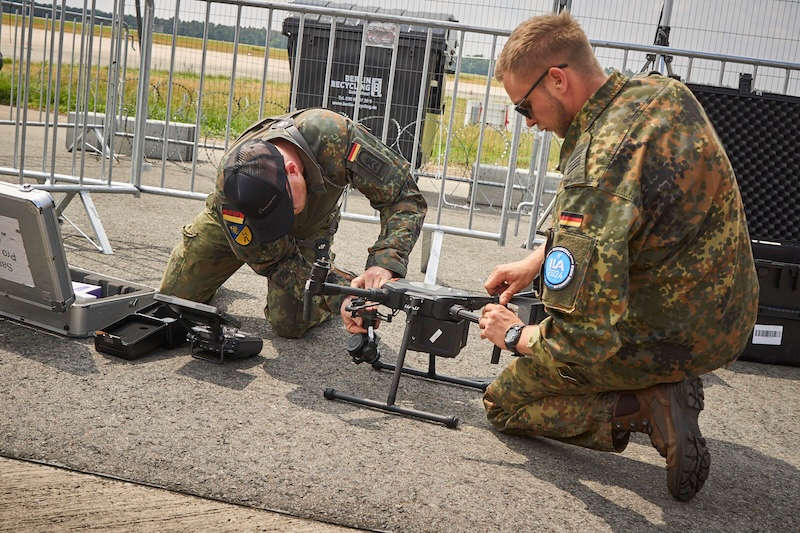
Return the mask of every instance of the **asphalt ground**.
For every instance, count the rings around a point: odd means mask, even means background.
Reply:
[[[243,330],[263,338],[264,346],[259,356],[218,365],[192,358],[188,348],[160,350],[132,362],[96,352],[91,338],[68,338],[0,319],[0,456],[51,464],[110,477],[257,510],[278,510],[295,517],[355,528],[400,531],[800,531],[796,497],[800,490],[797,416],[799,368],[739,362],[704,376],[706,407],[699,420],[711,454],[711,474],[702,491],[689,504],[673,501],[666,488],[664,462],[644,435],[635,435],[625,453],[610,454],[569,446],[547,439],[528,439],[499,434],[486,422],[479,391],[407,377],[401,378],[397,405],[457,416],[462,423],[455,429],[324,399],[322,392],[327,387],[379,400],[386,398],[392,375],[352,363],[343,349],[348,335],[337,321],[324,324],[299,341],[278,338],[262,316],[267,284],[245,266],[224,284],[213,303],[241,320]],[[89,231],[82,205],[76,200],[65,210],[64,245],[71,265],[155,287],[182,226],[202,207],[199,201],[152,195],[92,194],[115,254],[101,255],[71,224]],[[441,285],[477,291],[494,264],[524,257],[520,237],[512,237],[505,246],[469,238],[445,236],[439,270]],[[498,366],[489,364],[491,348],[472,325],[466,345],[456,358],[436,361],[438,372],[490,380],[511,360],[505,353]],[[361,269],[378,227],[343,220],[333,246],[339,266]],[[400,344],[404,323],[402,312],[394,322],[380,326],[382,359],[392,362]],[[489,231],[497,226],[497,214],[485,208],[474,216],[476,228]],[[167,184],[183,183],[189,171],[184,165],[167,164]],[[408,278],[422,280],[420,245],[412,253]],[[442,211],[442,223],[461,224],[465,212],[453,207]],[[407,363],[424,369],[425,357],[410,352]],[[370,211],[357,196],[348,202],[348,209]],[[16,505],[10,491],[0,488],[3,505]],[[213,178],[206,169],[198,178],[202,187],[209,187]],[[158,182],[158,166],[145,172],[145,181]],[[15,529],[14,516],[0,515],[6,529]],[[27,154],[36,154],[36,139],[30,134]],[[9,165],[10,155],[0,154],[0,166]],[[69,158],[59,146],[59,164]]]

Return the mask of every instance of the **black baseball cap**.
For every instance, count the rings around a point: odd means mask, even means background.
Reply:
[[[251,139],[236,147],[229,153],[223,165],[224,180],[223,189],[225,200],[223,209],[239,211],[244,215],[243,224],[251,229],[253,242],[266,243],[274,241],[289,233],[294,221],[293,203],[283,156],[272,143],[259,139]]]

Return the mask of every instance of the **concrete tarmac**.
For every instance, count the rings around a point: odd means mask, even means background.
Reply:
[[[46,532],[76,530],[91,530],[126,532],[165,532],[198,531],[234,532],[244,531],[316,533],[337,533],[357,530],[293,517],[285,514],[229,504],[147,486],[30,462],[0,457],[0,531],[17,532]]]

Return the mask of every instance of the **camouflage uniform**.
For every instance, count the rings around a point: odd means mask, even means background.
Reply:
[[[229,229],[220,213],[226,202],[223,191],[223,170],[219,169],[216,190],[207,197],[205,209],[189,224],[183,227],[183,240],[173,250],[161,284],[160,292],[202,302],[209,301],[221,285],[244,263],[268,279],[266,315],[276,333],[285,337],[300,337],[311,327],[337,314],[343,297],[339,295],[315,297],[315,305],[310,323],[302,321],[302,293],[315,257],[313,245],[318,238],[332,241],[339,219],[339,200],[348,184],[362,192],[380,214],[381,230],[377,241],[370,247],[366,267],[378,265],[404,278],[409,254],[418,237],[426,211],[426,203],[411,176],[409,163],[361,127],[342,115],[323,109],[311,109],[285,116],[268,118],[253,126],[238,139],[227,153],[246,140],[283,138],[304,145],[314,160],[305,160],[305,177],[309,192],[306,208],[296,218],[289,234],[273,242],[257,243],[244,238],[248,233]],[[353,275],[334,268],[328,278],[328,282],[348,284]],[[302,139],[286,135],[293,125]]]
[[[627,77],[615,72],[581,109],[571,123],[562,146],[559,166],[564,175],[554,207],[554,220],[541,274],[541,298],[551,316],[542,321],[528,344],[534,354],[514,360],[487,389],[484,400],[490,422],[504,431],[532,436],[544,436],[595,449],[620,451],[626,443],[613,443],[611,425],[616,391],[641,389],[706,373],[733,361],[744,348],[757,316],[758,284],[742,202],[731,165],[706,113],[683,83],[657,75]]]

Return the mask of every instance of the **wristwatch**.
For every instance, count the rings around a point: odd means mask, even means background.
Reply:
[[[505,335],[504,341],[506,348],[512,352],[517,353],[516,347],[521,337],[522,330],[525,326],[524,324],[521,323],[510,326]]]

